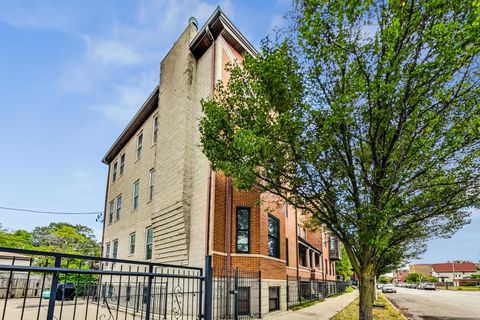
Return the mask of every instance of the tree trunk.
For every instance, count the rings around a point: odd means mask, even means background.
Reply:
[[[373,320],[373,303],[372,301],[375,293],[374,280],[374,274],[368,272],[362,275],[361,274],[361,279],[359,285],[359,320]]]

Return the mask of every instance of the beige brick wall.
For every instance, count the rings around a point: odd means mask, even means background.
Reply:
[[[105,219],[104,244],[111,243],[110,256],[112,258],[113,242],[114,238],[119,240],[118,258],[127,259],[138,259],[143,260],[145,257],[145,248],[146,228],[151,225],[151,216],[153,208],[153,202],[148,202],[148,191],[149,171],[154,168],[155,160],[155,146],[152,145],[152,120],[155,112],[142,126],[110,165],[110,176],[107,197],[107,205]],[[119,194],[122,194],[122,206],[120,220],[115,220],[115,212],[112,224],[108,223],[110,201],[114,201],[116,209],[116,199]],[[120,176],[117,172],[117,178],[114,182],[111,180],[114,162],[118,162],[118,167],[120,157],[124,152],[126,156],[124,173]],[[133,211],[133,185],[136,180],[140,180],[139,207]],[[142,155],[137,161],[136,157],[137,135],[143,131]],[[136,233],[136,246],[134,255],[129,255],[129,235],[134,232]]]
[[[159,135],[155,163],[157,170],[158,187],[155,192],[154,208],[152,218],[152,223],[154,230],[154,257],[156,261],[170,263],[189,264],[188,251],[190,236],[190,214],[192,187],[192,161],[193,125],[192,120],[195,97],[194,76],[195,61],[188,48],[190,42],[197,32],[196,28],[190,23],[186,29],[161,63],[160,70],[159,108]]]

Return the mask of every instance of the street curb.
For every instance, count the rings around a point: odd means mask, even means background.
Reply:
[[[402,315],[402,319],[406,320],[410,320],[410,318],[407,318],[400,309],[397,308],[390,300],[387,296],[383,295],[390,305]]]

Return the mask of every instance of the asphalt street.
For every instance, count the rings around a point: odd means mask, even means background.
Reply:
[[[415,320],[480,320],[480,291],[450,291],[442,290],[430,291],[402,288],[397,288],[397,293],[393,293],[385,294],[390,300],[395,305],[408,317]]]

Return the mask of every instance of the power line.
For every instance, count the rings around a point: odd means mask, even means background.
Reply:
[[[96,215],[103,214],[103,212],[102,211],[90,212],[66,212],[48,211],[36,210],[28,209],[5,207],[0,206],[0,209],[4,210],[15,211],[33,213],[45,214],[62,215]]]

